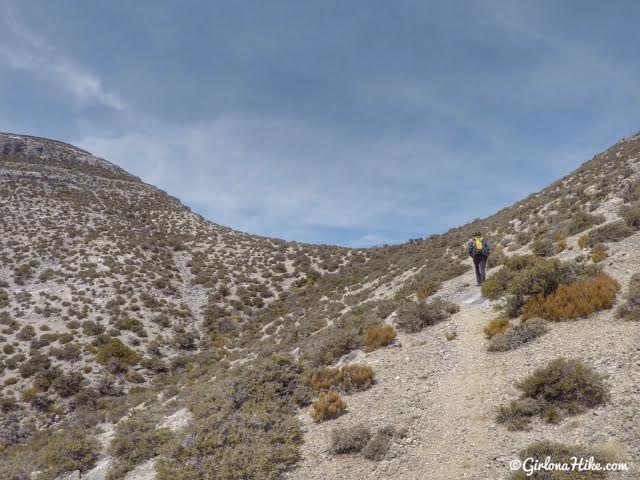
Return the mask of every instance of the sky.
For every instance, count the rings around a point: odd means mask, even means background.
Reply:
[[[305,242],[360,247],[397,243],[438,233],[488,215],[548,185],[619,140],[640,131],[640,28],[640,2],[465,0],[454,1],[369,0],[171,1],[0,1],[0,131],[49,137],[75,144],[109,160],[173,195],[212,222],[255,234]]]

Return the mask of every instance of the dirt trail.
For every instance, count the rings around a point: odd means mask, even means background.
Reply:
[[[634,401],[639,377],[638,370],[623,369],[625,365],[640,364],[636,325],[612,319],[610,312],[603,312],[589,319],[552,325],[550,333],[514,351],[502,353],[488,353],[482,327],[497,314],[490,303],[482,300],[470,275],[464,275],[446,283],[440,295],[460,305],[460,311],[449,320],[412,335],[399,334],[400,346],[384,348],[366,355],[363,361],[375,369],[377,383],[371,389],[345,397],[349,409],[346,414],[332,421],[315,424],[306,410],[298,414],[304,430],[304,442],[299,466],[283,477],[298,480],[364,479],[397,480],[447,480],[458,479],[491,480],[510,478],[509,464],[528,443],[545,439],[571,444],[597,445],[610,444],[631,460],[634,470],[626,475],[612,475],[611,479],[636,478],[636,437],[640,431],[638,421],[630,420],[637,405]],[[516,383],[535,368],[562,354],[583,359],[612,378],[612,400],[609,405],[581,415],[565,419],[558,425],[535,423],[531,431],[511,432],[495,422],[496,409],[517,396]],[[381,462],[368,461],[360,455],[332,455],[329,451],[331,429],[340,426],[352,426],[362,422],[372,430],[388,424],[408,427],[406,436],[395,441],[387,457]],[[454,329],[458,336],[449,342],[445,336]]]
[[[501,361],[487,354],[482,330],[487,321],[495,316],[491,304],[482,301],[477,287],[469,285],[469,278],[463,278],[451,285],[442,295],[459,304],[461,309],[448,322],[428,328],[415,335],[400,335],[400,347],[391,347],[368,354],[365,361],[376,370],[377,385],[368,391],[347,396],[349,414],[332,422],[315,425],[304,411],[300,416],[306,431],[302,463],[287,477],[311,479],[329,478],[432,479],[479,478],[477,468],[495,463],[494,445],[487,440],[488,434],[496,428],[493,421],[497,391],[504,390],[508,380]],[[405,439],[399,439],[390,459],[379,463],[369,462],[358,456],[331,456],[328,451],[330,430],[339,425],[352,425],[361,421],[373,428],[388,424],[409,426]],[[457,337],[450,341],[446,340],[446,333],[456,331]]]

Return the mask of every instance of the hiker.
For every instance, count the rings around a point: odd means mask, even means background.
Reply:
[[[486,269],[486,265],[490,250],[489,242],[483,238],[482,233],[476,232],[469,242],[468,247],[469,255],[472,257],[475,268],[476,277],[478,286],[481,286],[485,281]]]

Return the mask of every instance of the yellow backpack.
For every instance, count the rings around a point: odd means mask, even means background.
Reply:
[[[484,249],[484,245],[483,238],[481,237],[474,237],[474,239],[475,249],[476,253],[483,253]]]

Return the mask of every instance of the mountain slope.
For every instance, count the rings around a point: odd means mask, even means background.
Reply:
[[[476,443],[454,459],[461,462],[455,470],[443,466],[436,477],[504,473],[504,464],[486,464],[489,451],[508,459],[530,436],[514,442],[491,418],[491,411],[527,366],[547,358],[542,340],[514,353],[509,370],[485,352],[480,327],[491,311],[464,304],[471,275],[464,245],[474,230],[482,230],[494,246],[493,265],[510,256],[529,253],[569,260],[585,254],[577,240],[585,234],[609,245],[611,261],[604,268],[626,285],[636,265],[633,254],[638,237],[634,228],[621,226],[619,206],[639,201],[640,135],[621,142],[546,189],[494,215],[438,235],[400,245],[363,250],[299,244],[249,235],[209,223],[169,196],[106,161],[74,147],[46,139],[5,134],[0,136],[0,202],[3,211],[0,249],[1,381],[0,448],[6,449],[4,475],[17,479],[38,468],[41,478],[52,478],[63,472],[78,470],[87,478],[138,478],[158,472],[158,478],[274,478],[298,463],[290,478],[342,478],[341,468],[376,478],[420,478],[425,464],[434,472],[439,455],[445,457],[460,428]],[[306,406],[314,396],[309,379],[350,352],[359,361],[378,363],[378,385],[347,398],[349,413],[334,422],[350,425],[355,421],[405,421],[412,443],[391,449],[399,461],[375,467],[356,457],[316,457],[326,446],[331,423],[311,425]],[[457,326],[459,340],[445,341],[441,325],[400,337],[403,347],[360,354],[369,331],[432,298],[434,294],[464,305],[446,328]],[[593,353],[610,346],[596,335],[602,323],[585,331],[558,325],[558,346],[577,334],[577,347],[594,339]],[[602,331],[625,339],[607,361],[622,365],[636,360],[624,354],[626,339],[637,333],[634,323],[610,324]],[[478,450],[483,428],[492,428],[491,439]],[[484,369],[501,380],[491,383],[480,377]],[[470,416],[453,417],[462,408],[477,408]],[[424,386],[418,374],[423,363],[429,365]],[[475,379],[477,393],[463,381],[468,375]],[[448,394],[456,393],[456,403],[446,406]],[[73,443],[81,430],[84,448]],[[630,402],[637,402],[636,393],[626,391]],[[395,389],[392,377],[407,389]],[[613,416],[611,425],[620,425],[620,417]],[[395,416],[399,401],[403,415]],[[476,394],[482,405],[473,407]]]

